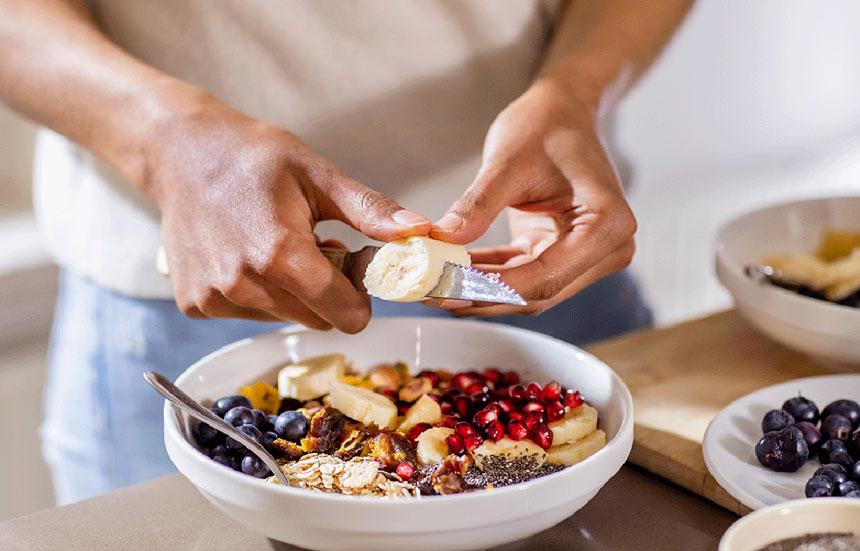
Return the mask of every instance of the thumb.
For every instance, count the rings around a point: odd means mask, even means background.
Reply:
[[[403,209],[397,202],[383,194],[347,177],[342,177],[335,188],[328,195],[330,210],[325,217],[340,220],[373,239],[386,242],[404,237],[429,234],[431,221],[423,215]]]
[[[500,177],[484,177],[480,176],[450,208],[445,215],[434,224],[430,235],[434,238],[452,243],[465,244],[471,243],[485,233],[501,211],[505,209],[511,202],[507,190],[509,186],[503,185]]]

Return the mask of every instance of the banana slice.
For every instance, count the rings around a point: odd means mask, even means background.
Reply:
[[[600,430],[595,431],[579,440],[558,446],[551,447],[548,451],[547,462],[552,463],[570,466],[582,461],[606,445],[606,436],[604,431]]]
[[[442,418],[441,408],[437,402],[425,394],[413,404],[407,412],[398,430],[406,432],[418,423],[425,423],[434,424],[440,422]]]
[[[548,424],[553,434],[552,444],[559,445],[575,441],[580,439],[595,431],[597,427],[598,417],[598,413],[596,409],[587,404],[583,404],[578,407],[568,412],[563,419]]]
[[[298,363],[286,366],[280,370],[278,377],[278,385],[279,393],[282,398],[293,398],[303,401],[314,399],[328,393],[332,382],[339,380],[346,370],[346,363],[343,354],[331,354],[304,359]]]
[[[410,237],[385,244],[376,254],[366,270],[364,284],[370,294],[385,300],[401,302],[411,302],[423,299],[440,282],[446,261],[466,266],[471,266],[470,258],[464,246],[442,242],[425,237]]]
[[[336,380],[331,383],[330,394],[331,406],[339,410],[349,417],[368,425],[375,424],[380,428],[394,428],[397,418],[397,409],[394,403],[385,396],[370,390],[357,387]]]
[[[472,452],[475,462],[479,468],[483,468],[484,459],[489,456],[497,456],[504,455],[510,460],[526,456],[533,456],[538,465],[542,465],[546,460],[548,453],[536,444],[529,440],[522,440],[518,441],[508,438],[503,438],[496,442],[490,440],[486,440]]]
[[[435,464],[440,462],[449,454],[447,444],[445,440],[448,436],[454,433],[454,429],[443,427],[435,427],[426,430],[419,435],[416,440],[417,444],[417,457],[422,464]]]

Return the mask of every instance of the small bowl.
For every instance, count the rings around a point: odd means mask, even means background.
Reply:
[[[732,295],[737,309],[747,320],[764,333],[782,344],[810,355],[825,365],[839,369],[850,368],[860,363],[860,309],[836,304],[804,296],[772,285],[757,283],[744,273],[744,266],[751,264],[760,264],[765,256],[777,253],[808,253],[816,250],[823,234],[828,230],[860,231],[860,197],[832,197],[803,200],[776,205],[751,212],[729,222],[719,230],[716,243],[716,271],[718,279]]]
[[[599,410],[601,428],[607,433],[607,445],[583,462],[554,474],[516,485],[458,495],[388,499],[328,494],[267,483],[215,463],[195,448],[188,433],[187,419],[166,403],[164,411],[166,449],[172,461],[213,505],[246,527],[274,539],[311,549],[346,549],[355,550],[484,549],[526,537],[554,526],[584,506],[622,466],[631,451],[633,436],[632,396],[620,378],[604,363],[576,347],[544,335],[499,324],[447,319],[409,318],[377,318],[358,336],[293,328],[232,344],[200,360],[177,379],[176,384],[196,400],[209,400],[233,393],[242,385],[259,380],[273,380],[279,365],[305,357],[341,351],[359,372],[381,362],[407,361],[412,369],[442,367],[454,371],[478,370],[488,366],[517,370],[524,378],[546,382],[557,379],[564,386],[576,388]]]
[[[736,521],[724,534],[719,545],[719,551],[757,551],[765,546],[782,540],[807,534],[834,533],[851,533],[860,535],[860,499],[846,498],[815,498],[794,500],[760,509]]]

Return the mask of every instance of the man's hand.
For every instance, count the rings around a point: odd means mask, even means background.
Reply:
[[[343,221],[372,238],[385,241],[411,235],[427,235],[431,222],[422,216],[404,210],[392,200],[347,177],[285,130],[249,118],[205,95],[202,106],[157,128],[146,157],[147,180],[142,186],[156,199],[162,214],[163,238],[178,306],[189,316],[197,318],[235,317],[262,320],[288,320],[323,329],[334,327],[350,334],[361,330],[370,320],[370,302],[367,294],[359,291],[319,252],[313,231],[316,221],[334,219]]]
[[[453,311],[459,315],[493,316],[514,313],[539,313],[566,299],[596,281],[628,265],[634,252],[635,219],[626,201],[616,175],[597,134],[594,108],[587,103],[576,101],[567,86],[549,78],[538,81],[499,115],[491,127],[485,141],[482,166],[474,182],[432,230],[431,236],[444,241],[466,244],[480,237],[500,213],[508,207],[512,240],[509,246],[471,251],[473,263],[483,270],[501,273],[502,279],[529,301],[528,306],[460,306]]]

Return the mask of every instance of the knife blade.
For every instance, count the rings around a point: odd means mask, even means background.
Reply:
[[[498,275],[486,273],[471,267],[446,262],[440,282],[429,293],[427,297],[464,300],[523,306],[527,303],[516,291],[499,279]],[[322,247],[321,251],[337,269],[341,270],[353,283],[358,288],[364,290],[363,280],[366,268],[380,247],[368,246],[353,252],[341,249]]]

